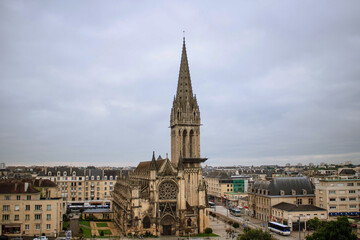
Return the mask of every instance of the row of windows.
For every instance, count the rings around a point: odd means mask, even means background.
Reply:
[[[11,220],[10,219],[10,215],[8,214],[3,214],[2,216],[2,220],[7,221]],[[35,214],[34,217],[35,220],[41,220],[42,218],[42,214]],[[25,220],[28,221],[30,220],[30,215],[28,214],[25,215]],[[19,221],[19,215],[14,215],[14,221]],[[51,214],[47,214],[46,216],[46,220],[51,220]]]
[[[51,229],[51,224],[46,224],[46,229],[49,230]],[[30,230],[30,226],[27,224],[25,224],[25,230]],[[37,229],[35,230],[40,230],[40,224],[36,224],[35,228]]]
[[[349,208],[352,209],[356,209],[357,207],[357,205],[349,205]],[[332,205],[328,207],[331,209],[337,209],[337,206],[336,205]]]
[[[340,197],[339,200],[341,201],[345,201],[348,199],[345,197]],[[330,198],[329,201],[335,201],[338,199],[336,198]],[[356,198],[349,198],[349,201],[356,201]],[[320,201],[322,201],[322,198],[320,198]]]
[[[346,186],[355,186],[355,183],[347,183]],[[344,183],[338,183],[337,186],[342,187],[344,186]],[[336,185],[333,183],[330,184],[331,188],[332,187]],[[357,183],[357,186],[360,186],[360,183]]]
[[[5,195],[4,198],[4,200],[12,200],[16,200],[14,199],[12,199],[12,196],[10,195]],[[31,200],[31,195],[27,195],[26,198],[26,200]],[[17,194],[16,199],[17,200],[21,200],[21,196],[19,195],[18,196]]]
[[[333,190],[329,190],[329,194],[334,194],[338,193],[339,194],[346,194],[346,191],[344,190],[338,190],[340,191]],[[356,190],[348,190],[348,193],[351,194],[355,194],[356,192]]]
[[[10,205],[3,205],[3,211],[10,211]],[[42,205],[35,205],[35,210],[42,210]],[[14,208],[15,211],[19,211],[20,210],[20,206],[19,205],[15,205]],[[31,206],[29,205],[25,205],[25,209],[26,211],[30,211]],[[47,210],[51,210],[51,205],[47,205]]]

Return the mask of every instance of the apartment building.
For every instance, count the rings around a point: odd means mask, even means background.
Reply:
[[[360,210],[359,206],[360,198],[360,179],[326,179],[322,180],[319,180],[319,182],[316,186],[316,206],[327,209],[330,218],[335,218],[338,216],[360,216]]]
[[[106,205],[110,206],[112,198],[111,196],[115,183],[121,172],[120,170],[105,170],[93,167],[84,168],[68,167],[56,167],[52,168],[48,167],[37,176],[38,179],[48,179],[55,182],[60,189],[62,198],[67,206],[79,206],[102,205]]]
[[[4,180],[0,182],[0,206],[1,212],[0,231],[0,235],[6,235],[11,237],[24,236],[38,236],[43,235],[51,237],[57,237],[62,229],[62,216],[63,214],[62,201],[56,184],[48,180],[41,181],[37,180],[24,181],[14,180],[10,181]]]
[[[283,177],[279,178],[275,178],[269,181],[259,181],[254,183],[250,188],[248,193],[249,199],[249,214],[256,218],[264,221],[268,221],[272,219],[272,207],[277,204],[284,202],[297,205],[314,205],[315,201],[315,187],[308,178],[302,177]]]
[[[230,204],[232,206],[238,206],[238,199],[242,198],[247,196],[248,182],[249,177],[237,176],[229,176],[226,172],[222,171],[215,171],[210,173],[205,177],[205,181],[207,185],[208,195],[211,200],[219,204],[222,203],[226,205]]]

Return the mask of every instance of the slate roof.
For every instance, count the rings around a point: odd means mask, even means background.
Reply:
[[[357,172],[353,169],[342,169],[340,173],[338,174],[341,175],[355,175],[356,173]]]
[[[33,186],[40,187],[57,187],[57,184],[48,179],[36,179],[31,182],[35,185]]]
[[[301,212],[308,211],[325,211],[327,210],[313,205],[297,205],[284,202],[282,202],[280,203],[275,205],[271,208],[274,208],[286,211],[292,212],[303,211]]]
[[[207,178],[211,178],[224,179],[231,179],[229,175],[226,172],[222,171],[214,171],[210,173],[207,176]]]
[[[315,188],[311,181],[307,178],[303,177],[282,177],[271,180],[270,182],[265,182],[263,181],[255,183],[253,189],[261,189],[269,191],[268,195],[273,196],[281,195],[280,192],[281,190],[284,191],[284,195],[292,195],[292,190],[296,190],[296,195],[303,195],[303,190],[306,190],[306,194],[308,195],[310,194],[314,194],[314,190]]]
[[[151,162],[152,161],[143,161],[145,162],[140,162],[134,171],[134,173],[137,173],[145,171],[149,171],[150,166]],[[166,161],[166,159],[162,159],[160,160],[155,160],[157,169],[161,169],[160,168]]]
[[[0,194],[9,194],[28,193],[39,193],[40,191],[34,188],[32,184],[24,181],[1,181],[0,184]],[[26,183],[28,187],[26,189]]]

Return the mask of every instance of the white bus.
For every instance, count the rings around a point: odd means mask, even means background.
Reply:
[[[277,233],[283,235],[290,235],[290,227],[286,225],[281,224],[276,222],[269,222],[268,224],[268,228],[269,230]]]

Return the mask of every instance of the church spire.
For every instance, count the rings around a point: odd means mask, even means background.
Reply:
[[[178,82],[176,99],[179,100],[189,100],[193,98],[192,88],[190,74],[188,63],[187,54],[186,50],[185,37],[183,37],[183,44],[181,62],[180,66]]]
[[[153,151],[153,155],[150,165],[149,170],[157,170],[157,168],[155,158],[155,151]]]

